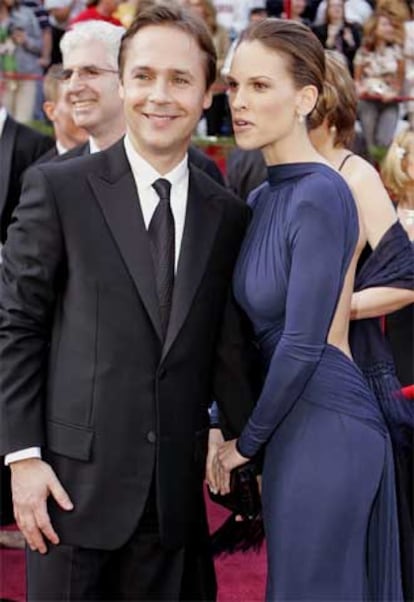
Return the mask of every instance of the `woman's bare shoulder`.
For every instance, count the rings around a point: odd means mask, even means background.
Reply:
[[[344,177],[347,181],[351,188],[355,188],[355,192],[362,186],[366,188],[371,186],[384,188],[379,174],[375,167],[361,156],[354,154],[347,161],[343,168],[342,173]]]

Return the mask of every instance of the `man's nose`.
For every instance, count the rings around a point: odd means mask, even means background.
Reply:
[[[71,92],[80,88],[84,87],[84,81],[80,76],[78,70],[74,69],[71,74],[69,78],[66,80],[65,85],[68,92]]]
[[[149,100],[153,102],[160,103],[164,103],[169,102],[171,98],[169,86],[168,82],[163,79],[158,79],[154,81],[154,82],[149,95]]]

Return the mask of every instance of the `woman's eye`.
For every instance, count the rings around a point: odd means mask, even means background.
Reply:
[[[232,91],[236,90],[237,88],[237,83],[234,81],[228,81],[227,84],[228,89]]]
[[[266,89],[267,89],[267,85],[262,82],[255,82],[253,85],[255,90],[262,91]]]

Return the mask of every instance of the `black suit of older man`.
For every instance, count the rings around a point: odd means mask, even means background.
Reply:
[[[17,122],[7,115],[0,139],[0,243],[4,243],[8,226],[10,222],[12,212],[17,204],[20,195],[21,185],[21,179],[23,172],[54,144],[52,139],[28,127]],[[0,525],[5,525],[13,522],[13,516],[10,489],[10,477],[9,470],[3,466],[2,458],[0,458],[1,493],[0,508]]]
[[[4,243],[8,226],[14,209],[18,202],[21,189],[21,178],[24,171],[49,149],[55,145],[53,139],[17,122],[11,117],[7,116],[2,134],[0,138],[0,158],[1,164],[0,187],[0,241]]]

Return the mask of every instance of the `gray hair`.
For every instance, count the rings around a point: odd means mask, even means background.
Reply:
[[[79,44],[92,43],[97,41],[102,43],[106,49],[108,60],[116,70],[118,67],[118,56],[121,40],[126,30],[122,27],[104,21],[94,20],[90,20],[76,24],[64,34],[60,42],[60,49],[62,53],[63,61],[65,63],[71,51],[77,48]]]

